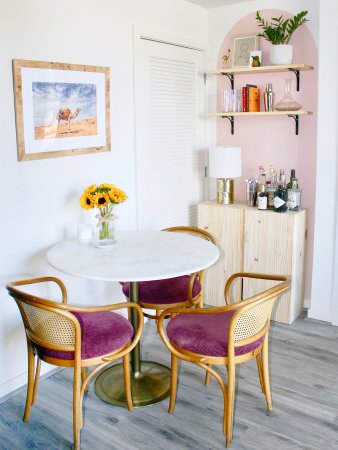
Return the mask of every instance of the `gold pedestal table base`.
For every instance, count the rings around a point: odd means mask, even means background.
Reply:
[[[161,401],[170,395],[170,369],[163,365],[155,362],[147,361],[140,361],[140,371],[131,372],[131,388],[134,407],[147,406]],[[108,368],[101,372],[96,379],[95,384],[95,391],[97,396],[102,400],[108,403],[118,406],[127,407],[125,396],[125,390],[123,374],[123,366],[120,364]]]

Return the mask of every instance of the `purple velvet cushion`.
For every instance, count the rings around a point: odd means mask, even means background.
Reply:
[[[150,304],[164,304],[168,305],[186,301],[188,297],[188,289],[190,276],[186,275],[169,279],[139,282],[139,301]],[[197,296],[201,291],[201,283],[196,279],[193,288],[193,297]],[[125,283],[123,286],[123,292],[129,299],[129,283]]]
[[[82,359],[89,359],[108,354],[117,350],[125,346],[131,339],[133,335],[133,328],[129,321],[121,315],[107,311],[107,312],[88,312],[83,313],[75,312],[73,313],[80,323],[82,340],[82,350],[81,355]],[[39,353],[53,358],[60,359],[73,360],[74,356],[74,352],[67,352],[47,349],[39,346],[37,348]]]
[[[171,319],[167,327],[167,333],[169,340],[178,346],[188,351],[195,353],[209,356],[224,357],[228,355],[228,331],[231,319],[236,311],[228,311],[228,312],[209,314],[178,314],[175,318]],[[240,355],[251,352],[260,346],[264,341],[264,336],[250,344],[238,347],[234,350],[236,355]]]

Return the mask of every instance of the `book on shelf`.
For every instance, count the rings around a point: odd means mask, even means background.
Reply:
[[[248,112],[249,110],[249,90],[251,87],[256,88],[257,88],[257,85],[250,84],[246,84],[246,86],[242,88],[242,111],[244,112]]]
[[[242,86],[242,112],[247,112],[247,93],[245,85],[243,88]]]
[[[260,88],[256,87],[249,87],[248,104],[248,112],[259,112],[260,110]]]

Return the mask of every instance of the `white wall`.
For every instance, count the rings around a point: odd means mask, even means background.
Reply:
[[[170,33],[189,43],[207,41],[207,13],[199,7],[179,0],[100,0],[96,2],[85,0],[61,0],[52,4],[43,0],[12,0],[1,5],[0,26],[0,46],[1,92],[0,113],[2,124],[0,136],[1,162],[0,166],[3,204],[0,224],[1,246],[0,275],[0,300],[2,305],[0,319],[0,348],[2,364],[0,371],[0,397],[24,383],[26,367],[26,350],[21,321],[16,305],[7,295],[4,286],[5,282],[29,274],[34,275],[55,274],[65,280],[70,290],[70,300],[85,304],[95,297],[95,302],[102,303],[122,298],[119,290],[111,286],[72,279],[56,273],[46,264],[45,255],[48,247],[60,240],[75,235],[76,226],[80,221],[92,221],[92,213],[80,210],[79,199],[82,192],[89,184],[106,182],[113,183],[125,190],[129,196],[129,200],[117,208],[116,229],[133,229],[137,226],[134,151],[133,43],[133,25],[160,33]],[[19,163],[17,157],[11,59],[39,60],[110,67],[111,91],[111,129],[112,151],[107,153],[39,160]]]
[[[338,234],[337,223],[337,201],[338,197],[337,190],[337,95],[338,55],[336,44],[338,40],[338,32],[336,20],[338,9],[337,3],[327,2],[321,2],[320,7],[319,71],[318,124],[317,181],[317,200],[315,230],[315,238],[312,296],[311,308],[309,312],[309,317],[331,322],[338,326],[338,263],[337,259],[338,255],[337,238]]]

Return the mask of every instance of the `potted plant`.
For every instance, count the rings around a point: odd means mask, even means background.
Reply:
[[[309,11],[302,11],[291,18],[285,19],[282,14],[280,17],[272,17],[270,23],[261,17],[259,10],[256,13],[256,18],[258,25],[264,31],[258,35],[269,41],[272,45],[270,49],[270,61],[272,65],[288,64],[292,64],[292,57],[293,49],[289,42],[291,37],[296,30],[298,28],[307,21],[306,16]]]

